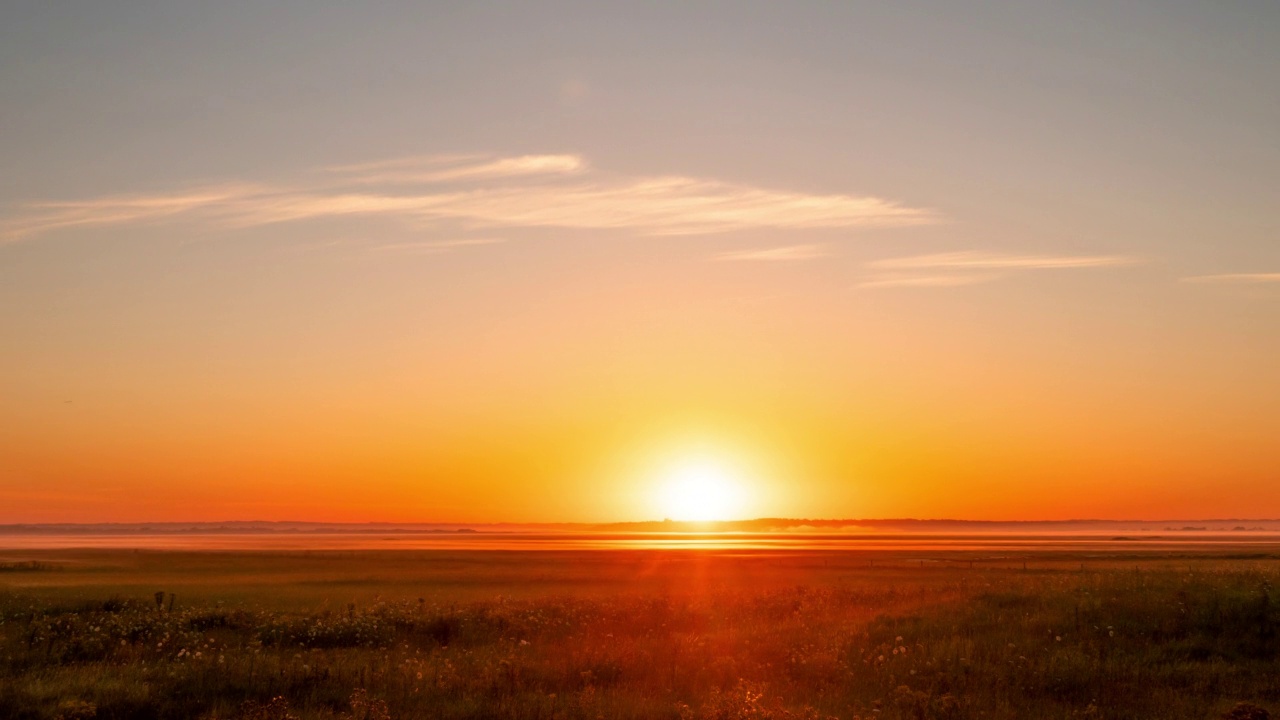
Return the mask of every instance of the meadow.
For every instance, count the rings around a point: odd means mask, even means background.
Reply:
[[[998,557],[983,553],[666,551],[434,551],[216,552],[103,549],[5,551],[0,556],[0,718],[213,718],[374,720],[388,718],[668,718],[672,720],[1062,718],[1260,718],[1280,703],[1280,608],[1274,595],[1280,559],[1265,552],[1047,552]]]

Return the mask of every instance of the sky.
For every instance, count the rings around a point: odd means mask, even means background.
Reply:
[[[648,520],[712,506],[709,516],[1006,519],[1280,517],[1280,91],[1280,5],[1269,2],[1031,2],[339,3],[318,1],[186,3],[111,1],[0,4],[0,522],[262,520],[524,522]],[[709,496],[671,491],[691,477]]]

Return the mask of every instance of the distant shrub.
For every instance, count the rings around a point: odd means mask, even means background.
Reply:
[[[81,700],[65,700],[59,703],[55,720],[91,720],[97,716],[97,705]]]
[[[1267,710],[1259,706],[1246,702],[1240,702],[1222,715],[1223,720],[1270,720],[1270,715]]]
[[[367,691],[363,688],[357,688],[353,693],[350,699],[351,713],[343,717],[352,720],[392,720],[388,704],[383,700],[370,697]]]
[[[447,646],[459,635],[460,623],[456,617],[441,615],[426,622],[422,627],[423,634],[440,646]]]
[[[0,572],[9,572],[13,573],[24,572],[47,572],[59,570],[60,566],[50,563],[35,561],[20,561],[18,562],[0,563]]]
[[[282,696],[277,696],[264,703],[257,701],[247,701],[241,706],[240,720],[299,720],[299,716],[292,712],[288,700]]]
[[[118,596],[112,596],[101,604],[101,611],[108,613],[118,613],[126,610],[129,606],[129,601]]]

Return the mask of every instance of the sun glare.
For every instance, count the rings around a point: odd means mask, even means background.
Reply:
[[[698,521],[724,520],[739,518],[744,508],[746,499],[743,485],[740,479],[723,465],[707,459],[699,459],[679,463],[669,470],[661,488],[660,505],[666,517],[673,520]]]

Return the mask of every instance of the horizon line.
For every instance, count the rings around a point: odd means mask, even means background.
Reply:
[[[938,517],[827,518],[765,517],[738,519],[698,520],[668,518],[639,520],[598,521],[402,521],[365,520],[361,521],[229,519],[212,521],[206,520],[87,521],[0,522],[0,530],[23,527],[67,527],[176,525],[197,526],[262,525],[385,526],[444,526],[459,527],[482,526],[580,526],[585,527],[674,524],[689,525],[723,525],[764,523],[768,522],[801,525],[808,523],[833,524],[938,523],[977,524],[1059,524],[1102,523],[1209,523],[1280,522],[1280,518],[1219,517],[1205,518],[1100,518],[1042,519],[973,519]]]

